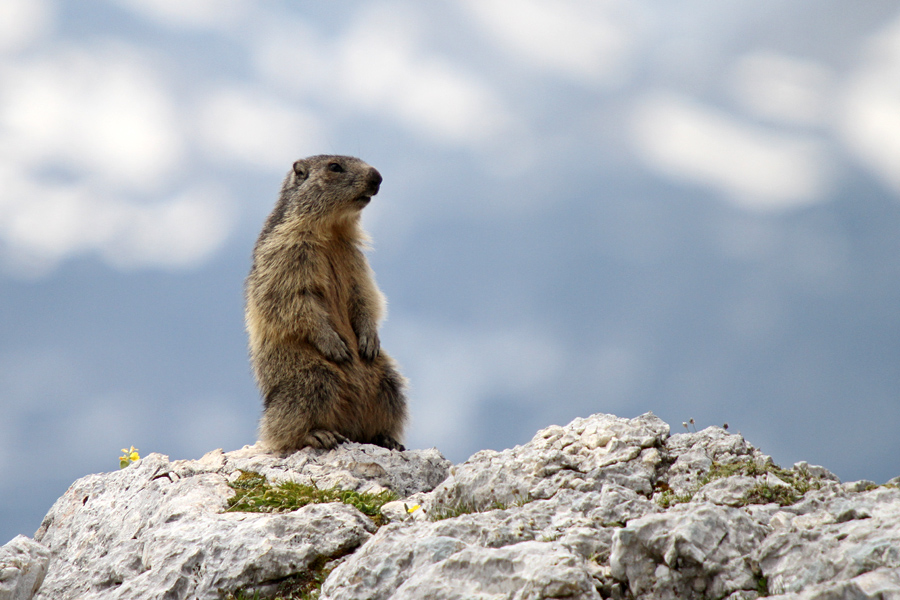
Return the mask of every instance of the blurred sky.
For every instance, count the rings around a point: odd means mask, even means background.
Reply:
[[[375,243],[369,258],[391,306],[381,339],[411,381],[408,447],[437,447],[456,463],[482,448],[500,449],[525,442],[540,428],[601,411],[631,417],[652,410],[678,430],[691,417],[699,428],[727,423],[783,465],[803,460],[828,467],[844,479],[886,480],[900,473],[900,10],[896,1],[651,0],[505,0],[318,2],[227,0],[0,0],[0,544],[20,533],[32,535],[52,503],[78,476],[115,469],[123,446],[188,459],[254,442],[260,402],[248,368],[241,290],[255,238],[293,159],[316,153],[356,154],[382,171],[385,184],[363,216]]]

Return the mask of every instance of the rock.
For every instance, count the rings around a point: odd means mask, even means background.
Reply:
[[[756,553],[756,560],[768,580],[769,590],[774,593],[799,592],[827,583],[853,580],[859,576],[883,568],[900,569],[900,489],[880,488],[856,494],[849,494],[838,488],[827,488],[814,493],[796,508],[802,515],[794,518],[790,526],[771,533]],[[895,589],[900,595],[900,586]]]
[[[766,528],[739,509],[704,503],[677,506],[665,513],[650,515],[634,520],[614,535],[610,560],[612,576],[627,583],[633,596],[664,600],[697,597],[721,598],[739,591],[755,591],[759,584],[748,555],[765,539]]]
[[[355,491],[380,491],[393,488],[404,495],[432,488],[450,466],[435,450],[399,452],[358,444],[347,444],[333,451],[304,450],[283,458],[262,453],[251,447],[231,453],[211,452],[198,461],[169,461],[167,457],[153,453],[132,466],[114,473],[88,476],[76,482],[51,508],[35,537],[53,553],[49,572],[36,598],[49,600],[82,599],[220,598],[220,590],[232,591],[247,587],[263,588],[311,567],[315,562],[347,554],[365,542],[377,528],[371,520],[353,507],[340,503],[312,505],[284,514],[226,513],[227,501],[235,492],[228,484],[244,470],[264,473],[275,479],[317,484],[321,489],[336,484]]]
[[[497,549],[474,547],[467,548],[430,567],[416,573],[399,587],[391,598],[398,600],[415,600],[423,598],[457,598],[461,600],[481,598],[570,598],[574,600],[602,599],[584,566],[584,560],[559,544],[531,541]]]
[[[900,570],[880,568],[876,570],[860,575],[849,580],[811,586],[800,592],[775,595],[768,597],[774,600],[892,600],[900,597]]]
[[[696,494],[693,499],[697,501],[708,501],[717,504],[737,507],[745,505],[747,496],[758,485],[757,478],[738,475],[716,480],[701,487]]]
[[[748,462],[761,465],[771,463],[771,458],[763,454],[748,443],[740,435],[727,433],[724,429],[717,427],[710,427],[699,432],[686,434],[677,434],[668,439],[665,445],[668,460],[673,462],[661,479],[674,495],[683,495],[696,493],[702,485],[701,479],[710,469],[714,462],[727,465],[739,462]]]
[[[470,506],[478,511],[497,504],[507,505],[538,499],[549,499],[562,488],[580,491],[599,491],[604,483],[614,483],[647,495],[651,493],[661,457],[657,449],[668,436],[669,427],[657,417],[649,413],[630,420],[608,415],[595,415],[587,419],[576,419],[566,427],[553,426],[539,431],[529,443],[503,452],[481,451],[451,470],[449,477],[435,489],[427,509],[436,510],[445,507]]]
[[[30,600],[41,585],[45,577],[46,571],[50,558],[50,552],[41,544],[24,536],[20,535],[0,548],[0,600]]]
[[[268,455],[253,445],[234,452],[213,451],[196,461],[172,461],[154,453],[122,471],[81,478],[54,504],[33,540],[18,538],[0,550],[0,598],[29,598],[38,584],[37,599],[219,599],[243,589],[245,597],[271,598],[283,581],[320,581],[324,600],[439,598],[448,600],[573,598],[754,600],[760,596],[796,600],[900,598],[900,477],[881,487],[867,481],[843,484],[827,469],[802,462],[784,470],[740,436],[716,427],[669,437],[669,426],[650,413],[631,419],[600,414],[540,430],[529,443],[508,450],[480,452],[453,467],[435,450],[394,452],[368,445],[346,444],[328,452],[308,449],[283,457]],[[245,472],[263,473],[271,482],[289,482],[375,494],[391,489],[399,499],[382,505],[380,517],[371,518],[344,502],[308,505],[290,512],[247,513],[225,512],[235,483]]]
[[[394,590],[413,589],[432,577],[440,579],[439,587],[431,588],[436,598],[471,598],[481,594],[500,593],[507,588],[497,587],[497,574],[487,570],[468,573],[464,576],[457,572],[463,559],[486,564],[502,563],[515,557],[523,563],[510,568],[524,583],[529,568],[545,561],[557,561],[565,566],[565,572],[580,571],[579,578],[589,580],[598,563],[608,557],[613,534],[630,519],[660,511],[659,507],[627,488],[611,483],[594,493],[560,490],[552,499],[535,501],[522,506],[463,515],[442,520],[390,525],[382,528],[374,537],[333,572],[323,588],[323,598],[393,598]],[[509,547],[509,553],[486,552]],[[455,566],[440,566],[448,561]],[[528,586],[538,585],[535,578]],[[588,593],[584,598],[596,597]]]

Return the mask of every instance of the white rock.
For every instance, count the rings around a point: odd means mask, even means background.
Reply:
[[[552,426],[538,432],[528,444],[501,452],[483,451],[475,454],[464,463],[455,467],[448,478],[434,490],[430,507],[468,505],[478,509],[490,507],[493,503],[512,504],[533,499],[548,499],[561,489],[580,491],[599,491],[604,483],[613,483],[649,495],[656,477],[659,453],[654,446],[661,446],[668,436],[669,427],[651,412],[633,419],[624,419],[610,415],[598,414],[585,419],[576,419],[566,427]]]
[[[210,452],[198,461],[171,461],[155,453],[118,472],[88,476],[76,482],[52,507],[35,537],[52,552],[49,572],[36,597],[42,600],[91,599],[220,598],[220,590],[263,587],[307,568],[317,559],[344,555],[365,542],[377,528],[371,520],[353,507],[340,503],[312,505],[286,514],[225,513],[227,501],[235,493],[227,484],[245,470],[263,472],[275,479],[315,483],[321,488],[340,481],[348,490],[377,491],[394,486],[403,493],[421,491],[445,474],[449,465],[436,451],[398,452],[349,443],[329,452],[306,450],[284,457],[256,453],[252,446],[234,453]]]
[[[882,568],[858,576],[848,580],[810,586],[801,592],[774,595],[768,597],[774,600],[892,600],[900,597],[900,570]]]
[[[736,591],[757,589],[757,581],[748,557],[765,537],[766,529],[737,508],[691,503],[677,506],[665,513],[649,515],[633,521],[614,535],[610,563],[613,577],[628,583],[631,593],[638,597],[665,599],[677,599],[697,596],[710,597],[723,597]]]
[[[717,504],[732,506],[741,506],[746,504],[746,496],[758,485],[757,478],[742,476],[735,476],[715,480],[702,487],[694,497],[694,501],[701,502],[707,501]]]
[[[29,538],[19,535],[0,548],[0,600],[30,600],[44,580],[51,553],[44,546]]]
[[[665,445],[665,450],[672,462],[663,479],[675,495],[693,494],[700,486],[702,476],[708,472],[713,463],[730,464],[740,461],[751,461],[761,464],[772,461],[752,446],[740,435],[728,433],[720,427],[709,427],[699,432],[686,434],[677,434],[668,439]]]
[[[81,478],[54,505],[33,540],[18,538],[0,549],[0,598],[29,598],[46,570],[39,600],[220,599],[220,591],[257,590],[271,596],[277,581],[331,561],[321,597],[327,600],[431,598],[452,599],[630,598],[634,600],[701,599],[753,600],[767,590],[783,600],[838,600],[900,597],[900,490],[859,481],[843,485],[825,468],[797,462],[791,475],[773,475],[771,459],[737,435],[716,428],[668,437],[669,426],[649,413],[632,420],[601,414],[540,430],[528,444],[500,452],[483,450],[454,468],[436,450],[393,452],[367,445],[345,444],[332,451],[305,450],[288,456],[269,456],[253,445],[234,452],[212,451],[196,461],[172,461],[154,454],[121,471]],[[339,503],[315,505],[280,514],[225,513],[230,486],[242,471],[261,472],[273,481],[288,481],[367,492],[394,491],[400,498],[381,509],[389,524],[380,527],[353,507]],[[756,488],[792,487],[799,477],[812,487],[793,505],[749,504]],[[711,466],[749,464],[757,469],[735,469],[734,475],[709,480]],[[659,501],[674,495],[693,498],[664,510]]]
[[[900,489],[879,488],[850,498],[832,490],[829,498],[819,500],[820,509],[795,518],[790,530],[778,530],[769,535],[756,553],[759,566],[768,579],[770,591],[774,593],[801,592],[815,585],[841,581],[848,581],[868,572],[883,568],[900,569]]]
[[[600,600],[601,597],[585,567],[585,560],[559,544],[530,541],[500,548],[469,547],[421,571],[417,571],[399,587],[391,598],[395,600],[417,600],[425,598],[459,599],[457,600],[508,598],[512,600],[555,598],[570,598],[574,600]]]

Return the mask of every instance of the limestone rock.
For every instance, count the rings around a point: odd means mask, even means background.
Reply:
[[[739,509],[704,503],[680,505],[664,513],[645,516],[631,522],[614,536],[610,563],[613,577],[627,583],[634,596],[664,600],[697,597],[721,598],[739,591],[757,590],[757,580],[749,557],[766,536],[766,528]]]
[[[649,495],[661,460],[658,449],[668,436],[669,426],[654,415],[648,413],[631,420],[602,414],[583,419],[576,419],[566,427],[552,426],[538,432],[528,444],[500,452],[485,450],[477,453],[465,462],[452,468],[449,477],[434,490],[428,509],[437,510],[441,507],[470,506],[476,509],[484,509],[496,503],[505,504],[551,498],[560,488],[581,491],[598,491],[604,483],[612,483]]]
[[[850,495],[839,488],[828,488],[809,493],[809,498],[798,504],[793,510],[803,513],[792,520],[790,527],[771,533],[757,552],[757,561],[768,579],[769,590],[774,593],[799,592],[834,581],[849,581],[879,569],[894,569],[894,576],[885,580],[887,585],[892,581],[900,598],[900,490],[893,488],[880,488]],[[859,580],[856,585],[880,586],[870,580]]]
[[[24,536],[20,535],[0,548],[0,600],[30,600],[44,580],[50,557],[49,551],[42,545]]]
[[[18,538],[0,550],[0,598],[28,599],[43,578],[36,599],[218,599],[239,589],[271,598],[279,582],[313,570],[321,575],[323,600],[613,598],[617,600],[698,599],[754,600],[763,595],[784,600],[833,600],[900,598],[900,477],[881,487],[865,480],[844,485],[827,469],[802,462],[784,470],[740,436],[715,427],[669,437],[669,426],[650,413],[631,419],[600,414],[540,430],[529,443],[500,452],[484,451],[453,467],[435,450],[392,452],[372,446],[347,443],[332,451],[304,450],[285,457],[270,455],[251,445],[235,452],[213,451],[196,461],[172,461],[154,454],[121,471],[81,478],[52,507],[33,540]],[[378,523],[345,503],[309,505],[288,513],[226,513],[231,483],[244,471],[260,472],[274,482],[288,481],[363,492],[395,491],[399,499],[384,505]]]
[[[376,530],[373,522],[353,507],[340,503],[312,505],[284,514],[226,513],[227,501],[235,492],[226,483],[236,478],[242,469],[266,473],[274,480],[292,480],[327,487],[336,484],[359,492],[395,489],[404,495],[432,488],[450,465],[435,450],[399,452],[358,444],[348,444],[329,452],[308,449],[285,457],[267,455],[251,447],[231,453],[213,452],[196,461],[172,461],[155,453],[118,472],[88,476],[76,482],[51,508],[35,537],[52,552],[50,570],[36,598],[50,600],[82,599],[221,598],[220,590],[231,591],[246,587],[263,588],[310,567],[317,560],[343,555],[356,549]]]
[[[395,591],[421,589],[427,585],[431,595],[417,597],[468,598],[510,593],[520,588],[499,584],[501,574],[506,573],[524,589],[550,589],[560,577],[551,573],[567,573],[572,582],[589,581],[609,554],[613,533],[630,519],[660,511],[659,507],[627,488],[609,482],[595,493],[561,490],[551,499],[535,501],[521,506],[462,515],[434,522],[415,522],[386,525],[368,542],[333,572],[323,588],[323,598],[362,599],[394,598]],[[594,594],[573,583],[574,588],[563,587],[576,597],[593,598]],[[499,597],[551,597],[522,592],[522,596],[509,595]],[[473,564],[471,573],[460,573],[461,565]],[[529,574],[529,569],[542,565],[539,573]],[[486,565],[506,570],[492,572]],[[540,579],[542,573],[550,579]]]

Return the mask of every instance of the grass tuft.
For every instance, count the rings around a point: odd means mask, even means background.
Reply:
[[[363,493],[335,488],[321,489],[313,485],[300,484],[292,482],[284,482],[273,485],[261,474],[243,470],[237,479],[229,484],[235,491],[235,495],[229,499],[227,512],[256,512],[269,513],[293,511],[309,504],[339,502],[353,506],[373,520],[378,527],[386,522],[381,512],[382,505],[399,498],[394,493],[387,490],[377,493]]]
[[[820,480],[812,476],[804,469],[785,469],[773,464],[761,465],[751,459],[729,463],[713,462],[708,471],[702,476],[694,487],[685,494],[675,494],[666,484],[659,484],[656,488],[662,492],[656,501],[663,509],[677,504],[690,502],[698,491],[710,482],[720,479],[735,476],[759,477],[770,473],[784,482],[786,486],[768,484],[761,481],[745,495],[742,505],[777,503],[782,506],[788,506],[798,502],[810,489],[819,489],[822,484]]]

